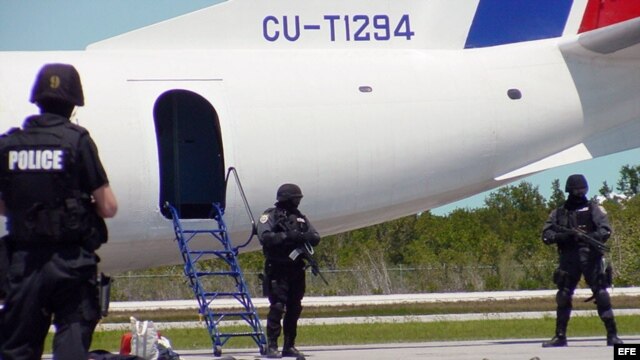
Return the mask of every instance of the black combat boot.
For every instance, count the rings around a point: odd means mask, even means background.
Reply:
[[[283,347],[282,356],[285,357],[294,357],[299,360],[301,360],[305,359],[304,354],[295,348],[294,343],[295,345],[295,339],[291,337],[285,336]]]
[[[277,339],[277,338],[273,339],[273,338],[269,339],[268,338],[267,350],[266,354],[265,354],[267,358],[281,358],[282,356],[278,350]]]
[[[571,309],[564,308],[560,308],[557,310],[556,325],[555,336],[551,339],[542,343],[542,347],[563,347],[567,345],[566,331],[570,317]]]
[[[607,331],[607,345],[609,346],[613,346],[617,344],[623,344],[623,342],[617,335],[617,328],[615,320],[613,318],[604,319],[604,321],[605,327]]]
[[[543,342],[542,347],[562,347],[567,346],[567,340],[566,335],[562,334],[556,334],[551,340]]]
[[[615,334],[610,334],[608,335],[607,336],[607,345],[609,346],[613,346],[617,344],[624,344],[624,342]]]

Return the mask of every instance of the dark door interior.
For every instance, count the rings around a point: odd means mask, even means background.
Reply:
[[[208,218],[211,213],[212,203],[216,202],[225,208],[224,160],[221,136],[218,116],[213,106],[201,96],[193,92],[185,90],[171,90],[162,94],[157,100],[154,106],[154,117],[159,158],[160,178],[160,209],[165,217],[170,218],[170,212],[163,206],[167,202],[176,207],[182,219]]]

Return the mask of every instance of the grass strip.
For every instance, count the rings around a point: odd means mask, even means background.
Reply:
[[[505,300],[467,301],[420,303],[394,304],[354,306],[323,306],[319,307],[305,306],[302,314],[302,318],[343,317],[382,316],[405,316],[451,314],[523,312],[534,311],[556,311],[555,295],[545,298]],[[163,309],[152,311],[122,312],[111,312],[109,316],[102,320],[103,323],[129,323],[129,317],[133,316],[139,319],[152,320],[156,322],[183,321],[199,321],[197,310],[177,310]],[[618,296],[611,298],[615,309],[633,309],[638,308],[638,296]],[[595,310],[595,306],[592,302],[584,303],[582,298],[575,297],[573,303],[573,310]],[[258,312],[260,319],[266,319],[268,308],[259,308]]]

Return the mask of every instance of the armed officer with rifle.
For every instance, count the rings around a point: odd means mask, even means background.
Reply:
[[[556,296],[557,312],[555,336],[550,340],[543,343],[542,347],[556,347],[567,346],[566,332],[572,309],[572,297],[582,274],[591,290],[596,303],[599,316],[603,322],[607,332],[607,345],[611,346],[624,343],[617,335],[617,330],[609,294],[606,288],[611,286],[611,267],[604,264],[603,252],[610,250],[604,244],[611,235],[611,229],[606,212],[601,206],[587,199],[588,184],[584,175],[576,174],[568,177],[565,190],[569,195],[563,206],[552,211],[543,228],[542,239],[546,245],[556,244],[559,255],[559,266],[554,273],[553,279],[558,288]]]
[[[275,207],[267,209],[261,216],[258,226],[258,236],[263,248],[265,259],[265,271],[263,281],[263,289],[270,302],[270,308],[267,318],[267,332],[268,348],[266,354],[268,358],[293,357],[304,360],[304,355],[294,347],[297,333],[297,322],[300,316],[302,309],[301,301],[305,292],[305,270],[306,266],[312,266],[314,274],[319,274],[317,265],[311,256],[313,249],[320,242],[320,236],[308,219],[297,209],[303,196],[300,188],[294,184],[282,184],[277,191],[277,200]],[[281,355],[278,351],[277,341],[282,330],[284,334],[284,342]],[[283,324],[280,323],[284,316]]]

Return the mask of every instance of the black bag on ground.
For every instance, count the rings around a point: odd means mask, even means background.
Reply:
[[[138,356],[132,355],[128,355],[114,354],[109,352],[105,350],[94,350],[89,352],[88,360],[144,360],[144,358]]]

